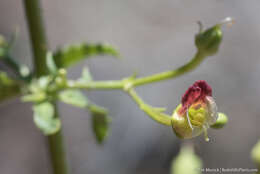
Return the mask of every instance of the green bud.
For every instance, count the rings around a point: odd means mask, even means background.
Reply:
[[[190,146],[186,146],[182,147],[180,152],[177,157],[173,160],[171,168],[171,174],[201,174],[200,168],[201,170],[202,166],[202,162],[200,158],[195,154],[193,148]]]
[[[255,163],[257,163],[260,167],[260,139],[257,144],[253,147],[251,154],[251,156]]]
[[[218,129],[222,128],[226,125],[228,121],[228,117],[223,113],[218,113],[218,117],[216,121],[212,126],[211,124],[211,128]]]
[[[211,56],[217,53],[218,50],[221,42],[222,40],[222,36],[221,25],[219,24],[216,25],[204,31],[200,31],[195,37],[195,44],[197,48],[200,53],[206,56]]]
[[[200,53],[206,56],[211,56],[217,53],[218,50],[223,37],[221,29],[221,27],[223,24],[227,24],[227,26],[230,26],[234,23],[234,19],[227,17],[219,23],[212,27],[205,30],[202,29],[202,25],[199,21],[200,29],[199,33],[195,36],[195,44],[197,48]]]

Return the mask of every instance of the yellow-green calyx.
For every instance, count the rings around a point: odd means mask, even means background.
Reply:
[[[205,132],[208,127],[208,123],[207,123],[209,112],[205,104],[197,103],[198,104],[194,104],[190,107],[189,107],[185,113],[181,113],[179,112],[182,107],[182,103],[177,107],[173,113],[172,120],[172,127],[174,131],[178,137],[184,139],[188,139],[199,135],[203,132]]]

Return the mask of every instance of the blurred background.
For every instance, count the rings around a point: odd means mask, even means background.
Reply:
[[[176,138],[171,129],[155,122],[145,115],[127,95],[120,91],[97,91],[88,93],[89,97],[96,103],[109,109],[113,119],[109,136],[104,145],[97,145],[91,129],[90,118],[87,112],[64,104],[60,104],[62,118],[70,168],[73,174],[148,174],[169,173],[172,158],[176,155],[182,142],[194,141],[196,153],[201,156],[205,167],[212,168],[256,168],[250,158],[250,150],[260,137],[259,125],[260,121],[259,112],[260,83],[259,79],[260,69],[260,22],[259,18],[260,4],[258,0],[247,1],[243,0],[230,1],[220,0],[130,0],[126,1],[112,0],[42,0],[42,4],[49,43],[52,50],[69,43],[75,43],[87,41],[96,43],[102,41],[117,45],[123,57],[122,61],[107,57],[102,57],[85,61],[69,70],[69,78],[79,77],[84,66],[88,66],[96,80],[120,79],[135,72],[142,76],[175,68],[190,60],[195,53],[194,36],[198,31],[197,21],[201,20],[206,27],[213,25],[225,17],[230,16],[236,18],[236,24],[229,28],[224,27],[224,39],[218,54],[205,60],[200,67],[193,72],[179,78],[136,88],[140,95],[150,104],[156,106],[167,106],[169,114],[180,102],[181,96],[187,88],[196,80],[202,79],[208,81],[213,88],[213,93],[220,111],[225,112],[229,117],[230,122],[223,130],[209,130],[210,142],[205,142],[203,136],[190,140],[183,141]],[[18,99],[6,102],[0,106],[0,173],[5,174],[45,174],[51,172],[45,138],[34,125],[32,118],[32,111],[29,104],[23,104]],[[25,17],[21,0],[0,0],[0,33],[7,37],[11,36],[17,26],[20,31],[19,37],[13,50],[13,55],[19,62],[31,65],[31,51]]]

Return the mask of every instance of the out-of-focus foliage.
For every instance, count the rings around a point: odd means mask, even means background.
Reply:
[[[1,34],[0,37],[0,60],[6,53],[7,47],[7,43],[5,39]]]
[[[70,104],[74,106],[82,108],[86,108],[88,104],[88,100],[87,99],[81,91],[79,90],[67,89],[69,90],[65,90],[59,93],[59,100],[65,103]]]
[[[251,156],[255,163],[257,163],[260,167],[260,140],[259,140],[252,150],[251,155]]]
[[[54,113],[55,108],[54,107],[51,103],[47,102],[45,102],[43,103],[37,104],[33,106],[34,116],[34,121],[36,125],[45,135],[49,135],[54,134],[60,129],[61,125],[61,123],[59,119],[55,117]]]
[[[91,105],[89,108],[90,113],[91,111],[92,121],[92,128],[95,134],[97,142],[99,143],[103,143],[108,134],[109,124],[111,120],[109,116],[108,115],[108,111],[106,109],[99,107],[95,105]]]
[[[0,72],[0,102],[6,99],[7,98],[17,95],[20,91],[20,89],[18,83],[10,78],[5,72]]]
[[[194,152],[192,147],[190,146],[183,146],[177,157],[173,160],[171,168],[171,174],[201,174],[202,165],[202,161],[201,160]]]

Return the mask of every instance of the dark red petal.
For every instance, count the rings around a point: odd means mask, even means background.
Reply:
[[[205,97],[208,96],[212,96],[212,88],[208,85],[206,81],[202,80],[198,80],[190,87],[188,89],[185,93],[182,98],[182,105],[184,108],[182,109],[187,109],[191,104],[199,100],[205,100]]]

